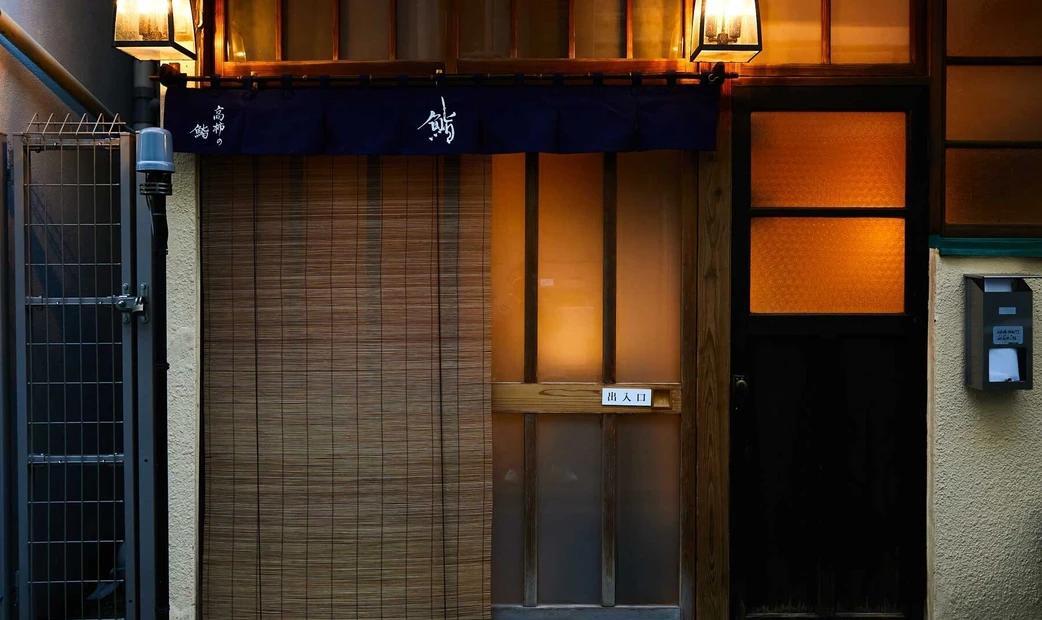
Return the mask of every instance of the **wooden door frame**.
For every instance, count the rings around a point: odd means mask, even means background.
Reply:
[[[786,208],[787,214],[820,217],[855,215],[860,211],[867,215],[904,217],[905,224],[905,312],[899,315],[870,316],[863,319],[864,334],[905,333],[922,354],[910,367],[922,380],[917,395],[921,415],[915,430],[925,443],[927,394],[926,389],[926,317],[929,288],[928,258],[930,145],[929,90],[926,85],[828,86],[753,86],[738,88],[734,99],[733,138],[733,246],[731,253],[734,296],[729,319],[735,330],[730,356],[734,366],[747,329],[745,317],[748,313],[751,201],[750,176],[750,114],[756,111],[839,111],[862,112],[885,111],[907,113],[905,207],[901,209],[875,208],[837,210]],[[922,529],[907,534],[905,542],[910,548],[921,548],[922,554],[909,565],[923,579],[910,588],[907,598],[921,600],[925,607],[926,451],[913,470],[905,474],[916,477],[917,493],[925,501],[907,509],[921,511]],[[803,334],[842,331],[846,317],[823,314],[797,317],[760,317],[761,324],[767,322],[781,333]],[[738,610],[738,586],[730,594],[731,610]],[[735,584],[741,579],[741,565],[733,571]],[[858,617],[892,617],[885,614],[879,616],[868,613]],[[733,528],[735,515],[732,510],[730,522]],[[770,215],[768,208],[760,215]],[[725,450],[731,451],[729,439]]]

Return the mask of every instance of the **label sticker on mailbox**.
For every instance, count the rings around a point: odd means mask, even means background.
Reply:
[[[1023,326],[995,326],[993,329],[993,344],[1002,345],[1014,344],[1021,345],[1024,343],[1024,330]]]
[[[652,403],[652,389],[618,388],[602,388],[602,406],[619,406],[642,407],[651,407]]]

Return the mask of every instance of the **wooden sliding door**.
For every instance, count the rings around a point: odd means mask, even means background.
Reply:
[[[681,552],[691,541],[693,485],[682,485],[682,459],[693,457],[689,446],[682,450],[684,417],[694,414],[683,404],[681,374],[683,259],[683,228],[694,221],[695,165],[692,154],[664,151],[646,153],[496,156],[492,162],[492,278],[494,499],[492,601],[495,618],[680,618],[682,589],[694,572]],[[601,388],[629,386],[652,390],[651,407],[602,406]]]

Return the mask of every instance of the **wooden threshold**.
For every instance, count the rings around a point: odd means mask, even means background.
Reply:
[[[492,383],[492,413],[590,414],[681,414],[681,389],[679,384],[614,384],[590,383]],[[601,406],[601,391],[603,387],[622,388],[643,388],[652,389],[652,407]]]
[[[533,607],[527,607],[516,605],[492,605],[492,620],[564,620],[574,618],[581,620],[680,620],[680,608],[675,606],[626,606],[606,607],[590,605],[552,605]]]

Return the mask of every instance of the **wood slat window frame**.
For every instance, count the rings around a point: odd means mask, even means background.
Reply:
[[[1042,142],[1031,140],[999,141],[961,140],[949,140],[947,134],[947,69],[951,66],[989,67],[1042,66],[1042,56],[971,56],[949,55],[947,49],[947,0],[933,0],[930,15],[931,29],[933,33],[930,51],[931,63],[935,68],[933,79],[931,83],[931,131],[932,137],[930,179],[930,232],[945,237],[967,238],[996,237],[1042,238],[1042,225],[980,224],[960,224],[948,222],[946,202],[947,180],[946,162],[948,150],[969,149],[1042,149]]]
[[[891,83],[893,79],[925,82],[929,74],[930,40],[927,29],[931,24],[926,2],[919,0],[909,0],[909,63],[874,63],[832,64],[832,0],[821,0],[821,62],[771,65],[737,65],[740,75],[758,80],[762,78],[765,85],[784,84],[784,80],[773,80],[769,78],[806,78],[820,81],[835,80],[840,86],[852,79],[862,84],[865,78],[872,78]],[[928,0],[932,2],[944,0]]]
[[[339,1],[335,1],[331,18],[333,25],[333,58],[321,60],[282,60],[283,23],[282,8],[288,0],[277,0],[275,60],[239,62],[229,61],[227,57],[228,0],[204,0],[204,32],[211,33],[204,38],[211,53],[205,54],[204,72],[223,76],[320,75],[430,75],[441,71],[447,73],[607,73],[689,71],[696,65],[687,60],[690,24],[694,0],[675,0],[681,3],[681,38],[683,50],[680,58],[640,59],[633,57],[633,0],[626,0],[626,57],[605,59],[591,58],[575,58],[575,39],[574,0],[569,0],[568,58],[518,58],[518,20],[520,0],[511,0],[511,41],[508,59],[469,59],[460,57],[459,40],[461,0],[445,0],[447,23],[444,56],[442,60],[419,61],[397,59],[397,0],[390,0],[388,59],[384,60],[352,60],[340,59]]]
[[[444,56],[442,60],[421,61],[396,59],[396,0],[392,0],[389,28],[389,56],[387,60],[330,60],[230,62],[226,56],[227,0],[204,0],[204,38],[207,50],[203,55],[205,73],[232,77],[254,75],[402,75],[427,76],[439,72],[452,73],[637,73],[706,70],[710,65],[689,62],[692,18],[695,0],[682,0],[681,37],[683,52],[679,59],[633,59],[633,0],[626,0],[626,58],[612,59],[574,58],[574,21],[569,19],[569,58],[518,58],[518,5],[524,0],[511,0],[511,40],[508,58],[494,59],[461,58],[459,44],[461,0],[445,0],[448,13]],[[738,65],[733,66],[748,82],[766,85],[782,85],[787,83],[844,85],[872,80],[887,83],[927,84],[937,36],[930,37],[926,28],[936,29],[933,18],[934,6],[944,0],[910,1],[910,62],[898,64],[831,64],[831,0],[822,0],[822,64]],[[337,18],[333,49],[339,53],[339,22]],[[281,16],[277,38],[281,41]],[[570,15],[575,0],[570,0]]]
[[[601,572],[601,605],[568,606],[570,614],[580,619],[586,612],[597,618],[616,611],[630,617],[660,617],[656,613],[684,619],[694,618],[695,549],[696,485],[683,483],[694,478],[696,428],[694,402],[697,344],[694,321],[681,320],[681,366],[679,383],[619,383],[615,382],[618,171],[617,154],[603,154],[603,256],[602,353],[600,382],[538,382],[539,207],[539,153],[525,154],[525,186],[524,369],[522,382],[494,382],[492,386],[492,414],[521,414],[524,421],[523,519],[524,523],[522,605],[493,606],[493,617],[541,617],[561,606],[538,604],[538,493],[536,453],[539,415],[600,415],[602,423],[601,454],[602,475]],[[680,547],[676,605],[616,606],[617,532],[617,424],[619,416],[657,415],[680,416]],[[694,306],[697,280],[696,231],[698,200],[698,154],[682,154],[680,185],[682,316]],[[652,408],[604,407],[599,402],[602,387],[647,387],[653,390]]]

